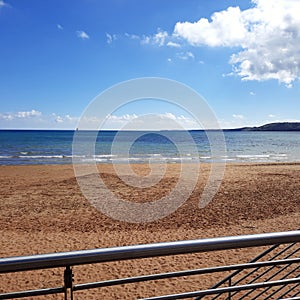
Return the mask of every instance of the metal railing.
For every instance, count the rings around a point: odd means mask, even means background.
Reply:
[[[300,267],[292,263],[279,266],[271,264],[268,266],[256,264],[258,266],[242,275],[241,272],[246,270],[236,270],[210,288],[214,289],[222,286],[242,284],[244,283],[251,284],[257,282],[262,279],[265,281],[269,281],[275,278],[281,280],[290,277],[291,275],[297,277],[300,273]],[[292,258],[299,257],[300,248],[298,243],[291,243],[284,247],[280,244],[274,245],[261,253],[249,262],[252,263],[262,261],[266,261],[283,260],[288,261]],[[249,299],[260,299],[260,296],[264,295],[264,299],[266,300],[275,298],[276,294],[281,293],[281,297],[284,297],[290,294],[300,286],[300,284],[297,284],[292,287],[290,287],[284,291],[285,286],[279,286],[267,295],[266,292],[270,291],[271,287],[267,287],[259,292],[255,289],[250,290],[242,295],[237,291],[230,295],[230,299],[237,299],[241,300],[246,298]],[[300,294],[300,290],[299,288],[293,296],[294,297]],[[217,295],[211,299],[214,300],[218,299],[221,295]],[[203,297],[197,297],[196,300],[199,300]]]
[[[83,290],[97,288],[156,280],[186,276],[220,273],[227,271],[234,271],[234,274],[243,270],[267,268],[274,268],[279,266],[286,267],[292,266],[297,270],[300,266],[300,258],[291,256],[278,259],[275,255],[273,259],[265,261],[253,261],[246,263],[189,270],[124,278],[113,279],[104,281],[75,284],[73,282],[73,266],[89,264],[163,256],[196,253],[252,247],[275,245],[269,249],[277,248],[281,244],[293,244],[293,246],[300,242],[300,231],[285,232],[227,237],[214,238],[184,241],[139,245],[68,252],[27,256],[17,257],[0,258],[0,273],[6,273],[64,267],[64,282],[63,286],[53,288],[30,290],[0,294],[0,299],[10,299],[62,293],[65,299],[73,299],[75,292]],[[260,276],[261,281],[246,282],[241,284],[235,283],[225,287],[221,284],[210,289],[174,294],[158,296],[144,299],[169,299],[200,298],[210,295],[226,295],[227,299],[231,299],[233,294],[242,291],[250,291],[265,288],[291,286],[291,289],[300,284],[300,277],[294,276],[296,272],[289,272],[289,276],[283,278],[271,277],[267,279]],[[285,288],[280,298],[288,297]],[[297,294],[291,296],[295,298],[300,293],[297,289]],[[267,249],[266,253],[271,251]]]

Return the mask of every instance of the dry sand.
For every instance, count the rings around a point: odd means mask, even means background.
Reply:
[[[213,200],[204,209],[199,209],[198,200],[206,181],[210,165],[202,165],[200,179],[192,195],[176,212],[158,221],[145,224],[131,224],[113,220],[92,207],[82,194],[79,188],[71,165],[7,166],[0,166],[1,197],[0,208],[0,256],[3,257],[117,246],[168,241],[291,230],[300,228],[300,164],[289,163],[283,164],[227,164],[225,175],[220,188]],[[186,255],[110,263],[75,267],[75,282],[79,283],[119,277],[203,267],[228,263],[245,262],[261,251],[261,248],[202,254]],[[76,293],[76,299],[128,299],[193,290],[208,287],[224,275],[215,275],[202,277],[185,278],[99,289]],[[177,182],[178,174],[178,165],[168,165],[166,176],[153,188],[141,189],[129,187],[116,176],[110,165],[99,165],[101,176],[111,190],[124,199],[132,201],[151,201],[167,194]],[[0,275],[0,292],[42,287],[58,286],[62,285],[62,269],[49,270]],[[147,165],[138,164],[132,167],[137,173],[145,175],[149,170]],[[36,297],[32,299],[63,299],[58,295],[43,297]]]

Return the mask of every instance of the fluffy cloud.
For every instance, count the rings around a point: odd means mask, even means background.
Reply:
[[[204,45],[213,46],[238,46],[245,37],[246,33],[246,29],[244,26],[239,7],[229,7],[227,10],[219,12],[214,13],[211,18],[212,19],[211,23],[207,18],[202,18],[197,22],[193,23],[187,22],[178,22],[175,26],[174,31],[174,35],[185,39],[191,44],[195,46]]]
[[[0,128],[21,128],[26,129],[24,128],[34,129],[32,128],[39,129],[72,129],[76,128],[76,125],[79,119],[78,117],[74,117],[69,115],[59,115],[55,113],[49,114],[44,114],[41,112],[33,109],[29,111],[24,111],[5,113],[0,113]]]
[[[106,33],[106,35],[107,41],[106,39],[107,43],[108,44],[112,44],[113,41],[117,39],[117,35],[116,34],[112,34]]]
[[[80,31],[76,31],[77,37],[82,39],[83,40],[91,38],[89,36],[85,31],[79,30]]]
[[[242,120],[245,118],[244,115],[238,114],[233,114],[233,116],[232,114],[233,118],[237,119]]]
[[[159,46],[160,47],[165,46],[178,48],[182,46],[181,45],[173,41],[172,42],[172,37],[169,35],[167,31],[164,31],[159,28],[158,28],[156,33],[152,35],[139,35],[126,33],[125,32],[124,37],[129,39],[132,40],[136,40],[140,42],[140,44],[145,45]],[[111,40],[112,42],[115,38],[113,37],[117,35],[109,35],[112,36],[107,38]]]
[[[79,118],[77,117],[73,117],[68,114],[64,116],[58,115],[56,113],[52,113],[50,119],[53,119],[55,123],[62,123],[70,125],[74,125],[78,122]]]
[[[112,121],[115,122],[124,124],[124,122],[130,122],[135,119],[139,117],[135,114],[129,115],[131,114],[127,114],[120,116],[112,115],[108,115],[106,118],[107,121],[110,122]]]
[[[170,42],[166,42],[168,43],[166,44],[168,47],[179,48],[182,46],[178,43],[172,41],[168,41]]]
[[[300,78],[300,1],[294,0],[252,0],[254,7],[241,11],[239,7],[230,7],[220,12],[216,12],[211,16],[211,20],[203,18],[196,22],[179,22],[175,25],[173,36],[177,38],[181,38],[189,44],[195,46],[206,46],[215,47],[219,46],[226,47],[238,47],[242,49],[238,52],[233,54],[230,59],[230,64],[232,64],[234,73],[238,75],[244,80],[255,80],[259,81],[271,79],[275,79],[285,84],[290,88],[293,81]]]
[[[141,38],[141,43],[144,44],[149,44],[156,45],[160,47],[165,45],[169,36],[167,32],[162,30],[158,28],[157,33],[151,36],[143,36],[142,40]]]
[[[154,44],[159,45],[157,46],[162,46],[164,45],[166,40],[168,36],[168,33],[165,31],[159,31],[154,35],[153,40]]]
[[[133,34],[125,33],[125,37],[126,37],[133,40],[140,40],[140,36],[139,36],[135,34]]]
[[[180,60],[185,60],[192,59],[192,61],[195,57],[194,54],[190,51],[186,51],[188,52],[181,52],[176,54],[177,58],[182,59]]]
[[[102,129],[125,130],[156,130],[197,129],[201,127],[194,119],[181,115],[177,116],[169,112],[162,114],[149,114],[143,115],[129,114],[125,114],[120,116],[114,115],[108,115],[104,120],[96,116],[92,117],[86,117],[80,122],[84,129],[98,129],[100,124]]]
[[[21,111],[16,113],[15,117],[20,118],[27,118],[38,117],[42,115],[42,113],[33,109],[34,110],[28,111]]]
[[[7,6],[9,5],[2,0],[0,0],[0,9],[5,6]]]
[[[229,75],[238,75],[245,81],[250,80],[261,81],[273,79],[285,84],[288,87],[292,87],[293,82],[300,78],[300,1],[296,0],[252,0],[252,7],[248,9],[242,10],[238,7],[229,7],[225,10],[213,13],[210,19],[205,18],[201,18],[196,22],[180,22],[176,23],[173,31],[170,35],[168,32],[158,28],[157,32],[153,35],[145,35],[141,36],[125,33],[126,38],[139,40],[141,44],[172,47],[176,48],[188,46],[199,47],[205,46],[212,47],[227,47],[232,48],[233,53],[229,59],[229,62],[232,66],[233,71]],[[176,55],[182,57],[188,58],[186,55]]]
[[[43,114],[42,113],[33,109],[34,110],[28,111],[21,111],[14,113],[10,113],[0,114],[0,119],[5,120],[23,119],[33,118],[35,117],[39,117]]]

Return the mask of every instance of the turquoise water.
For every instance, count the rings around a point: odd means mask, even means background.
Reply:
[[[300,132],[252,132],[224,131],[227,151],[224,155],[216,156],[212,155],[208,139],[204,131],[190,131],[197,151],[191,149],[191,140],[186,138],[186,133],[177,131],[167,133],[170,138],[166,138],[164,132],[139,132],[137,140],[132,145],[127,154],[126,144],[136,136],[136,132],[123,132],[119,139],[114,141],[117,131],[103,131],[98,134],[94,153],[75,153],[79,162],[120,163],[128,160],[134,162],[163,162],[174,163],[182,161],[191,162],[198,160],[205,162],[225,161],[230,162],[300,162]],[[74,131],[30,130],[0,130],[0,165],[46,164],[65,164],[72,163],[72,146]],[[82,132],[82,143],[89,142],[94,132]],[[179,152],[178,147],[185,150]],[[214,145],[218,148],[218,142]],[[211,132],[212,137],[215,132]],[[176,141],[176,145],[172,141]],[[112,145],[114,150],[112,153]]]

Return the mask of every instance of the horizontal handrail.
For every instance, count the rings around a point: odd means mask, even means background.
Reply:
[[[283,244],[295,242],[300,242],[300,230],[294,231],[236,236],[212,238],[183,241],[148,244],[98,249],[76,251],[37,255],[2,258],[0,260],[0,273],[3,273],[61,267],[115,261],[143,258],[172,255],[195,253],[242,248],[264,246],[276,244]]]

